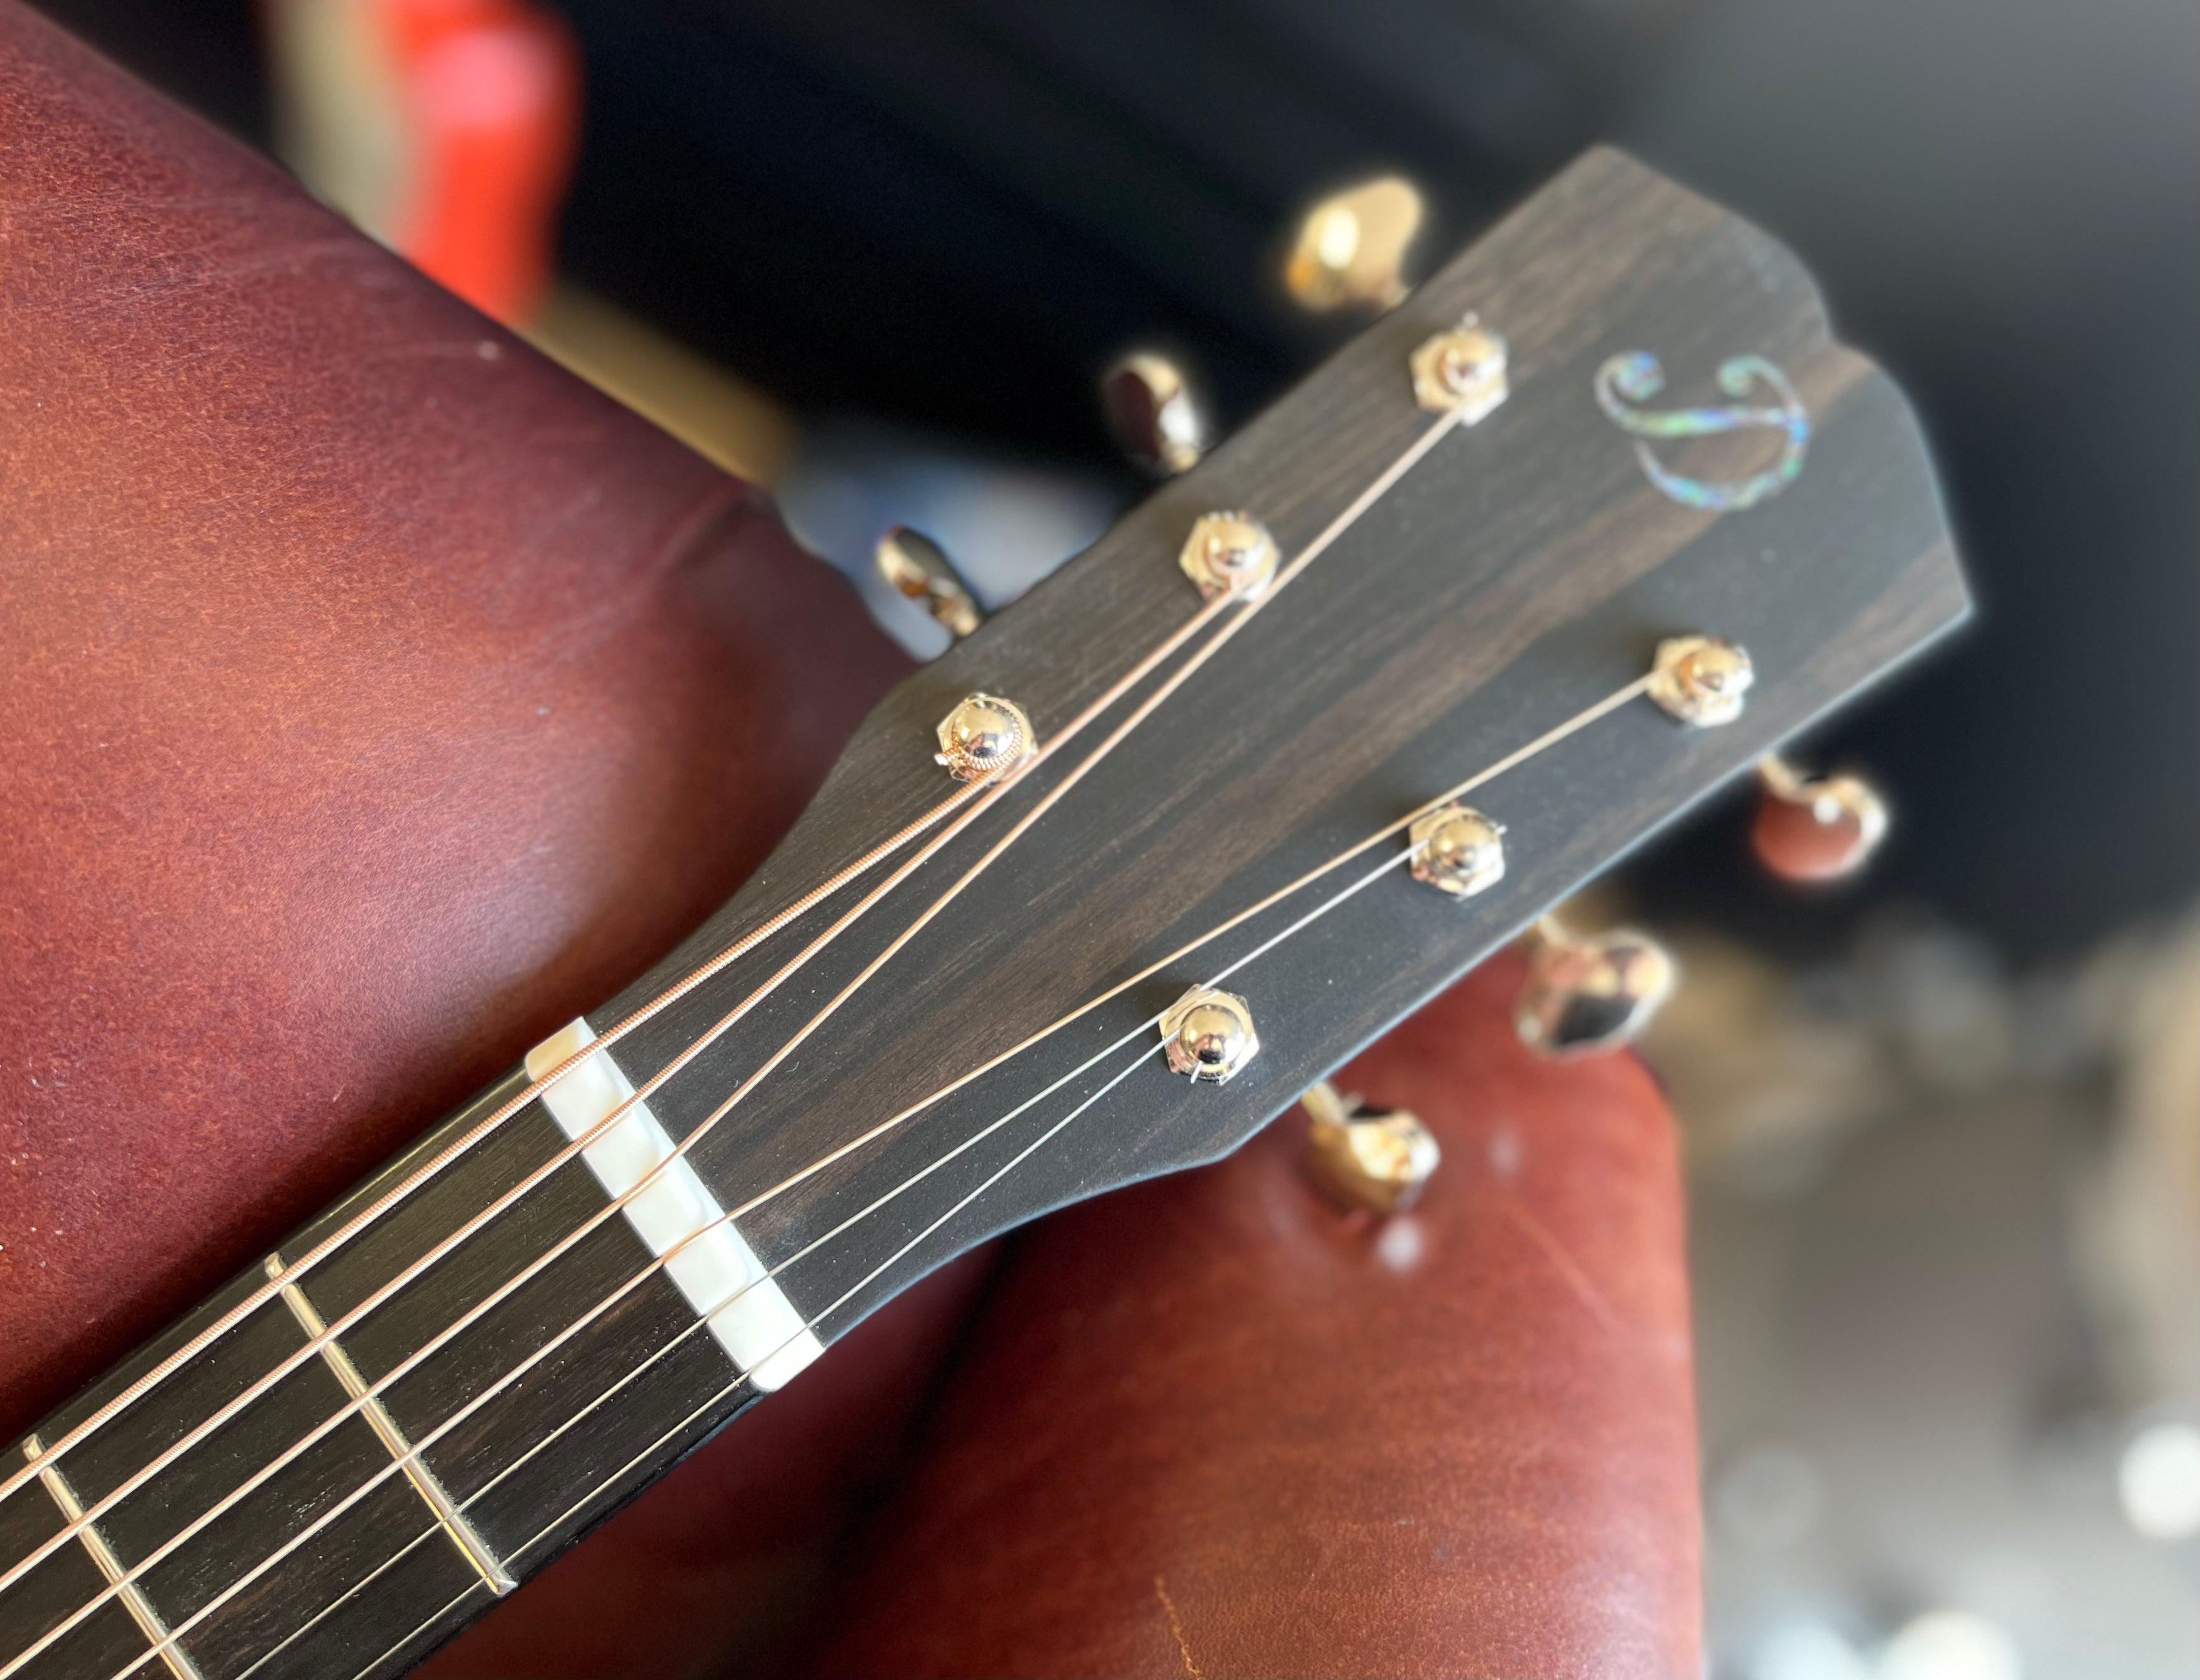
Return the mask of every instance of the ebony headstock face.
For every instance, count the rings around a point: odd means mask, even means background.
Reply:
[[[1416,397],[1414,353],[1470,315],[1506,342],[1505,399],[1474,424],[1453,426],[1105,756],[1086,762],[1174,668],[1168,660],[1068,747],[1001,793],[983,815],[651,1099],[672,1135],[687,1134],[923,913],[932,918],[694,1149],[699,1170],[731,1207],[970,1071],[1372,834],[1641,678],[1665,640],[1703,632],[1747,648],[1756,682],[1732,723],[1691,729],[1638,696],[1476,789],[1472,803],[1504,827],[1503,878],[1458,899],[1392,869],[1229,976],[1256,1021],[1261,1051],[1225,1085],[1173,1075],[1142,1024],[1405,846],[1403,835],[1117,996],[740,1221],[768,1262],[892,1190],[896,1198],[781,1279],[806,1313],[849,1297],[819,1332],[829,1339],[911,1277],[990,1232],[1068,1199],[1227,1151],[1345,1057],[1548,907],[1822,712],[1957,622],[1965,597],[1914,419],[1887,378],[1833,340],[1808,277],[1765,236],[1614,152],[1587,156],[1046,583],[910,678],[869,718],[814,805],[758,877],[685,948],[593,1019],[608,1024],[934,805],[953,787],[935,758],[939,723],[973,691],[1014,700],[1045,742],[1202,607],[1179,554],[1202,515],[1243,511],[1266,526],[1285,568],[1426,436],[1434,416]],[[617,1054],[637,1082],[665,1064],[880,877],[875,875],[630,1034]],[[935,902],[1066,776],[1077,783],[942,909]]]

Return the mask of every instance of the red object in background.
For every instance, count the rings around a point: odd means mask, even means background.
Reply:
[[[290,160],[315,190],[446,287],[497,319],[516,323],[532,314],[552,277],[556,219],[576,149],[582,76],[578,48],[559,19],[527,0],[273,0],[267,15]]]
[[[578,54],[562,22],[522,0],[386,0],[389,25],[397,40],[405,109],[418,128],[418,167],[412,204],[397,230],[397,249],[431,277],[497,319],[512,321],[530,314],[551,277],[556,218],[577,141],[580,80]]]

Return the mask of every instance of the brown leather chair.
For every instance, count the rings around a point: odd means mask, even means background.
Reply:
[[[760,498],[564,374],[318,208],[266,163],[165,102],[13,1],[0,0],[0,1426],[19,1430],[675,940],[762,858],[901,660],[834,574],[793,548]],[[1345,1080],[1431,1121],[1450,1154],[1420,1211],[1385,1226],[1334,1210],[1297,1174],[1290,1121],[1223,1166],[1074,1209],[908,1294],[435,1660],[442,1674],[672,1675],[811,1667],[822,1673],[1694,1673],[1698,1663],[1693,1428],[1677,1182],[1669,1117],[1631,1060],[1553,1067],[1521,1053],[1503,1019],[1511,974],[1494,964],[1389,1039]]]

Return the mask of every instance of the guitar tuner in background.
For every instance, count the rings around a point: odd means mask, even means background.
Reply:
[[[1760,863],[1782,879],[1802,884],[1828,882],[1852,876],[1864,867],[1887,834],[1890,820],[1885,799],[1870,782],[1852,772],[1812,777],[1795,769],[1784,757],[1770,754],[1757,766],[1760,793],[1752,832],[1752,844]]]
[[[1442,1146],[1420,1118],[1410,1111],[1369,1109],[1358,1097],[1340,1092],[1327,1080],[1317,1082],[1300,1099],[1308,1118],[1306,1159],[1313,1180],[1346,1209],[1387,1215],[1409,1211],[1423,1196],[1442,1162]]]
[[[1351,308],[1388,309],[1403,301],[1411,290],[1406,263],[1426,219],[1424,194],[1413,184],[1398,176],[1383,176],[1325,196],[1302,214],[1283,265],[1281,278],[1286,294],[1298,307],[1315,314]]]
[[[1103,372],[1099,388],[1102,413],[1113,440],[1135,465],[1159,477],[1188,471],[1214,442],[1208,412],[1180,359],[1150,348],[1127,352]]]
[[[915,602],[957,641],[974,632],[985,618],[972,588],[961,577],[944,549],[929,537],[904,525],[889,528],[877,541],[874,555],[878,577],[904,599]]]
[[[1635,929],[1618,929],[1588,937],[1570,933],[1553,916],[1544,916],[1526,938],[1530,970],[1515,1009],[1514,1021],[1523,1042],[1538,1053],[1556,1057],[1601,1054],[1630,1045],[1643,1032],[1671,994],[1678,976],[1675,963],[1659,942]]]

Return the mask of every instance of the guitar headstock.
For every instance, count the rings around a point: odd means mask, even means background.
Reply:
[[[1767,237],[1617,153],[1591,153],[1379,319],[1264,414],[1156,492],[1085,554],[902,683],[866,721],[813,805],[761,874],[681,951],[595,1017],[606,1025],[761,926],[954,793],[936,731],[974,694],[1013,702],[1039,749],[870,872],[624,1038],[617,1058],[641,1083],[733,1012],[740,1017],[650,1099],[675,1137],[711,1123],[693,1158],[769,1261],[889,1194],[891,1202],[787,1271],[781,1283],[829,1339],[911,1277],[986,1235],[1067,1200],[1226,1152],[1380,1031],[1682,811],[1963,617],[1965,599],[1916,422],[1887,378],[1833,340],[1808,277]],[[1210,981],[1243,1003],[1259,1051],[1220,1084],[1170,1072],[1160,1029],[1186,990]],[[1697,635],[1747,649],[1755,682],[1731,718],[1681,722],[1647,681],[1661,647]],[[1250,538],[1211,549],[1221,594],[1205,600],[1181,561],[1202,518],[1243,514],[1273,541],[1272,562]],[[1413,820],[1460,788],[1502,851],[1501,876]],[[905,864],[907,875],[745,1012],[742,999]],[[1462,895],[1417,878],[1447,843],[1475,888]],[[1273,581],[1233,590],[1232,556]]]

